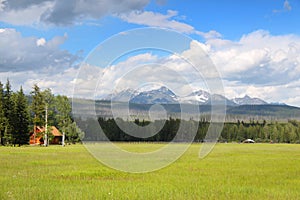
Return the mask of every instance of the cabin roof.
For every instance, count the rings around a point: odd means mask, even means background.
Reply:
[[[51,132],[53,136],[62,136],[61,132],[54,126],[51,126],[50,131]],[[45,127],[36,126],[36,131],[39,132],[45,132]]]

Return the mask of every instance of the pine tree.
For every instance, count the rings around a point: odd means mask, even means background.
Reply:
[[[6,117],[5,119],[3,104],[4,106],[4,96],[3,85],[0,81],[0,145],[4,145],[4,141],[3,140],[5,128],[6,122]]]
[[[12,140],[13,124],[14,117],[13,106],[12,98],[11,98],[13,91],[12,93],[11,86],[9,81],[8,79],[6,84],[3,96],[3,111],[5,119],[4,132],[3,136],[4,144],[11,144],[12,142]]]
[[[14,145],[18,144],[20,146],[24,144],[28,144],[29,142],[29,123],[30,121],[29,116],[28,103],[25,95],[24,95],[22,87],[21,87],[19,92],[13,94],[14,109],[13,110],[15,114],[14,113],[13,130],[12,135],[13,143]]]
[[[31,92],[32,98],[31,109],[33,116],[34,132],[35,137],[36,135],[36,126],[44,126],[45,122],[45,101],[41,91],[37,84],[36,83],[33,87],[33,91]],[[35,138],[34,139],[35,141]]]

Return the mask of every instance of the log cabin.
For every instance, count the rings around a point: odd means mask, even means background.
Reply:
[[[45,127],[35,126],[35,131],[30,132],[30,144],[33,145],[40,145],[44,144],[44,137]],[[62,140],[62,136],[63,136],[59,130],[54,126],[51,126],[50,129],[50,135],[50,139],[49,143],[52,144],[61,144]]]

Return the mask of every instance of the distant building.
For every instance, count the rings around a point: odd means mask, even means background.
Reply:
[[[30,144],[33,145],[39,145],[44,144],[44,139],[43,139],[45,131],[45,127],[35,126],[35,131],[30,132]],[[49,130],[50,134],[53,134],[51,135],[50,136],[50,144],[60,144],[62,141],[62,135],[58,129],[54,126],[51,126]]]

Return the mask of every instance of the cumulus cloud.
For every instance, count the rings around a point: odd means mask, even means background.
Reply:
[[[6,1],[0,0],[0,8],[2,11],[0,14],[0,20],[9,23],[17,25],[28,25],[40,22],[50,23],[56,25],[70,25],[82,20],[89,19],[99,19],[106,15],[113,14],[117,14],[129,12],[133,10],[139,10],[145,7],[149,2],[149,0],[127,0],[123,1],[115,0],[74,0],[70,1],[50,0],[36,0],[24,1],[12,0]]]
[[[207,81],[212,79],[219,78],[217,71],[213,69],[212,64],[206,56],[206,50],[202,49],[205,45],[196,41],[192,41],[190,44],[190,48],[185,51],[178,54],[172,54],[161,56],[150,53],[152,52],[138,54],[130,57],[125,60],[109,66],[99,73],[94,65],[95,70],[89,65],[84,65],[80,70],[79,76],[75,84],[81,88],[75,91],[80,95],[84,92],[87,97],[88,90],[85,87],[81,89],[83,83],[90,86],[90,94],[94,94],[95,90],[97,92],[96,96],[102,97],[112,93],[119,92],[130,88],[135,89],[143,90],[144,87],[162,85],[170,86],[177,95],[184,96],[191,93],[191,88],[195,89],[195,85],[207,90],[206,85]],[[95,89],[97,81],[99,85],[97,86],[99,90]],[[101,69],[101,65],[97,67]]]
[[[101,76],[101,81],[99,78],[99,88],[101,88],[101,90],[99,90],[97,95],[101,96],[102,95],[108,94],[112,92],[112,90],[117,90],[118,92],[129,88],[135,87],[138,83],[139,82],[133,81],[131,80],[132,76],[131,76],[137,68],[142,66],[146,64],[153,63],[157,62],[157,57],[148,53],[143,53],[145,54],[141,54],[134,56],[131,57],[126,60],[110,66],[106,68],[103,70],[103,74]],[[144,81],[148,76],[148,79],[151,75],[155,75],[152,73],[145,76],[143,75],[145,74],[135,74],[136,76],[145,78]],[[119,84],[120,80],[126,81],[122,83],[124,84]],[[149,72],[148,70],[147,73]]]
[[[298,81],[294,81],[290,83],[279,85],[272,85],[266,86],[262,85],[242,84],[238,82],[230,81],[224,81],[225,89],[226,96],[230,98],[235,97],[242,97],[246,95],[248,95],[252,97],[257,97],[265,100],[269,102],[278,102],[285,103],[290,105],[299,106],[300,104],[299,91],[300,93],[300,82]]]
[[[255,31],[242,37],[239,41],[222,41],[221,39],[215,40],[208,40],[205,45],[210,49],[208,53],[221,72],[225,79],[237,81],[244,84],[269,85],[274,85],[285,84],[300,78],[299,70],[300,68],[300,37],[295,35],[288,35],[274,36],[265,31]]]
[[[49,9],[54,6],[54,2],[50,1],[37,1],[33,2],[27,1],[20,1],[23,3],[18,4],[17,1],[12,0],[14,1],[5,1],[2,5],[2,10],[0,13],[0,21],[15,25],[35,25],[39,23],[40,21],[41,15]]]
[[[272,35],[266,31],[260,30],[244,35],[239,41],[231,41],[220,39],[212,39],[207,41],[204,48],[221,73],[225,86],[225,90],[227,97],[232,98],[232,97],[248,95],[261,98],[271,102],[283,102],[292,105],[300,106],[300,102],[298,97],[300,85],[300,37],[296,35]]]
[[[214,30],[208,32],[204,32],[198,31],[192,26],[183,22],[176,21],[173,17],[178,17],[178,12],[173,10],[169,10],[168,9],[167,14],[163,14],[150,11],[132,11],[132,12],[119,15],[120,18],[126,22],[141,25],[163,28],[165,28],[172,29],[182,33],[191,34],[197,34],[201,36],[206,39],[217,38],[221,37],[222,35],[216,31]]]
[[[24,72],[0,72],[0,82],[5,83],[7,78],[9,78],[14,91],[19,90],[19,87],[22,86],[24,91],[28,94],[31,91],[34,84],[38,84],[40,88],[45,89],[50,88],[54,94],[63,94],[71,97],[73,93],[74,84],[78,70],[78,68],[73,67],[58,71],[55,73],[49,73],[46,71],[41,71],[31,70]]]
[[[0,12],[2,12],[5,7],[4,2],[5,4],[5,0],[0,0]]]
[[[212,30],[208,32],[204,32],[196,31],[197,34],[201,36],[205,39],[208,40],[210,39],[221,38],[222,36],[220,33],[214,30]]]
[[[47,41],[43,38],[29,37],[23,37],[20,32],[18,32],[14,29],[0,29],[0,71],[3,72],[9,71],[14,72],[35,70],[39,72],[44,71],[48,71],[49,73],[52,71],[62,70],[73,66],[78,57],[69,53],[69,52],[64,50],[60,50],[59,46],[64,43],[68,36],[57,36],[52,39]]]
[[[28,0],[24,1],[14,0],[2,0],[3,3],[5,7],[9,8],[7,9],[12,9],[19,10],[30,7],[34,5],[38,5],[42,4],[46,2],[50,2],[53,0]]]
[[[44,46],[46,44],[46,40],[43,38],[41,38],[37,40],[36,43],[37,46]]]

